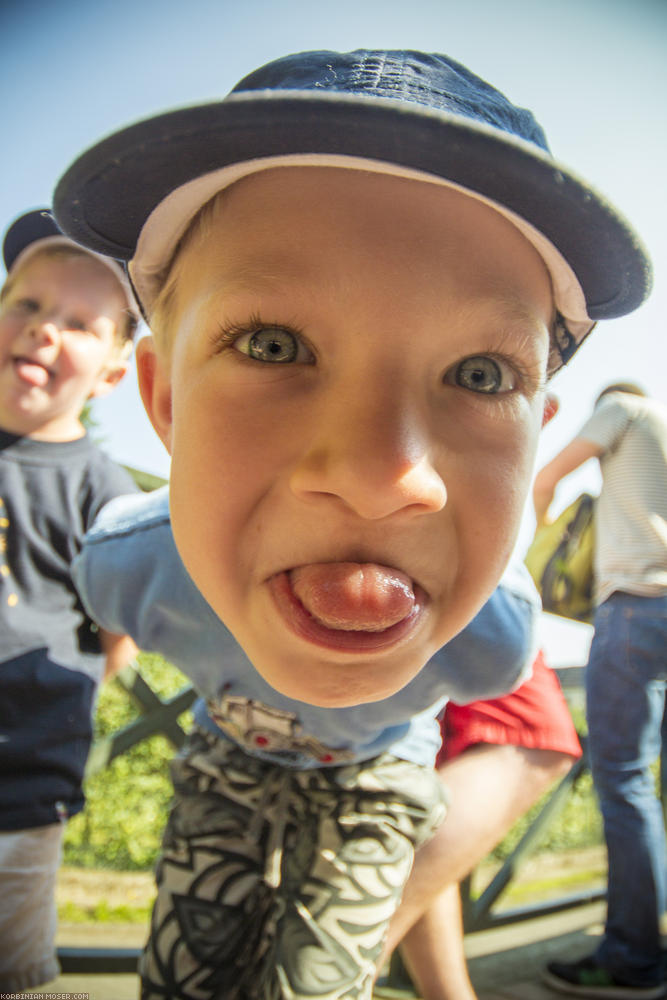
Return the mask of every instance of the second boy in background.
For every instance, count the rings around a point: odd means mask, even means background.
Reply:
[[[91,253],[62,236],[48,211],[36,210],[18,218],[6,232],[3,249],[8,276],[0,292],[0,993],[30,989],[53,978],[59,969],[54,954],[56,919],[54,891],[65,821],[83,807],[82,778],[92,736],[92,713],[96,689],[105,668],[108,676],[132,658],[137,649],[128,637],[97,630],[85,613],[71,578],[70,564],[97,512],[110,498],[135,490],[134,481],[93,443],[80,418],[87,400],[109,393],[126,373],[137,317],[127,280],[118,264]]]

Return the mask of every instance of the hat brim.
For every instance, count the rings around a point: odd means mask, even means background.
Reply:
[[[252,91],[233,94],[223,101],[184,108],[137,123],[110,136],[80,156],[59,181],[54,196],[54,210],[59,226],[73,239],[98,252],[127,260],[132,258],[144,223],[155,207],[175,189],[204,174],[241,161],[297,154],[330,154],[384,161],[445,179],[508,208],[541,232],[565,258],[583,288],[590,320],[618,317],[632,311],[642,303],[651,289],[651,268],[647,253],[630,225],[599,193],[537,146],[481,122],[397,100],[307,91]]]

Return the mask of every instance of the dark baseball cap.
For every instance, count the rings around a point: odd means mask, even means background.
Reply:
[[[52,237],[64,237],[49,209],[34,209],[23,214],[15,220],[6,231],[3,242],[3,258],[6,270],[9,273],[19,255],[29,246],[37,241]]]
[[[552,156],[544,132],[530,112],[511,103],[502,93],[447,56],[409,51],[357,51],[346,53],[323,51],[297,53],[274,61],[243,78],[225,99],[166,112],[130,126],[102,140],[78,158],[59,181],[54,196],[55,217],[66,234],[96,251],[130,261],[129,272],[144,312],[149,315],[180,238],[199,209],[218,192],[246,174],[283,165],[323,165],[388,173],[452,187],[491,206],[517,226],[540,254],[551,276],[555,301],[562,320],[558,353],[549,365],[552,371],[569,358],[599,319],[623,316],[638,307],[651,291],[651,267],[647,252],[630,225],[603,196]]]
[[[111,271],[119,284],[127,300],[127,308],[137,320],[139,315],[132,290],[123,266],[117,261],[76,244],[62,232],[49,208],[36,208],[23,213],[10,224],[5,233],[3,240],[3,258],[7,274],[34,254],[44,247],[56,245],[75,246],[78,251],[89,254]]]

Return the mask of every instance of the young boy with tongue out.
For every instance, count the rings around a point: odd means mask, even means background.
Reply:
[[[462,702],[503,693],[518,683],[533,654],[534,596],[518,571],[506,572],[530,483],[548,378],[571,356],[598,319],[636,309],[650,289],[649,264],[634,233],[613,209],[551,156],[534,117],[446,56],[409,52],[299,53],[252,72],[224,101],[170,112],[122,130],[82,155],[60,181],[55,195],[59,221],[71,236],[100,251],[123,256],[154,337],[139,343],[138,372],[146,410],[173,459],[169,493],[109,504],[77,564],[77,580],[91,611],[109,628],[128,630],[142,647],[158,650],[187,671],[206,700],[187,748],[174,764],[175,802],[166,830],[150,939],[141,966],[144,997],[368,998],[389,920],[400,900],[416,847],[431,835],[446,812],[432,763],[440,740],[436,717],[447,697]]]
[[[97,512],[112,498],[135,489],[132,478],[94,443],[80,419],[86,400],[108,394],[125,375],[138,317],[124,271],[117,263],[90,252],[63,236],[49,211],[36,209],[19,216],[7,229],[2,243],[7,276],[0,290],[0,994],[30,989],[56,977],[58,970],[54,947],[56,928],[55,884],[66,820],[84,807],[83,773],[92,738],[92,714],[98,683],[136,655],[136,647],[126,636],[99,631],[85,613],[71,576],[70,564]]]

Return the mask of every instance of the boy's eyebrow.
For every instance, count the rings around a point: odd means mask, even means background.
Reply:
[[[291,260],[287,257],[277,257],[275,250],[265,250],[259,247],[253,247],[252,253],[242,257],[233,252],[221,262],[220,276],[226,290],[252,291],[258,286],[273,287],[286,280],[298,280],[304,282],[315,277],[321,277],[308,259]]]
[[[494,314],[498,321],[498,325],[509,335],[513,333],[522,334],[526,327],[543,326],[543,321],[537,310],[529,305],[521,296],[508,293],[507,289],[503,287],[495,294],[481,296],[470,302],[468,308],[472,319],[482,318],[486,313],[490,315]],[[548,328],[555,320],[555,309]]]
[[[472,328],[480,330],[480,337],[475,339],[474,350],[505,351],[519,355],[535,355],[539,353],[540,334],[547,333],[549,343],[554,335],[556,316],[555,307],[546,325],[543,317],[522,298],[509,295],[504,288],[498,296],[485,296],[469,303],[460,317],[460,321],[464,326],[468,321]]]
[[[226,275],[221,282],[220,290],[226,293],[268,291],[279,291],[283,286],[286,280],[298,280],[304,283],[309,280],[308,270],[300,267],[285,268],[281,270],[274,267],[270,270],[259,267],[245,267],[231,275]]]
[[[277,260],[275,254],[264,254],[260,251],[247,260],[232,259],[231,268],[226,261],[219,269],[219,282],[202,301],[202,303],[213,303],[221,297],[239,295],[261,296],[278,295],[285,292],[289,283],[298,283],[302,288],[311,287],[321,293],[331,276],[322,273],[311,261],[290,261],[286,258]]]

